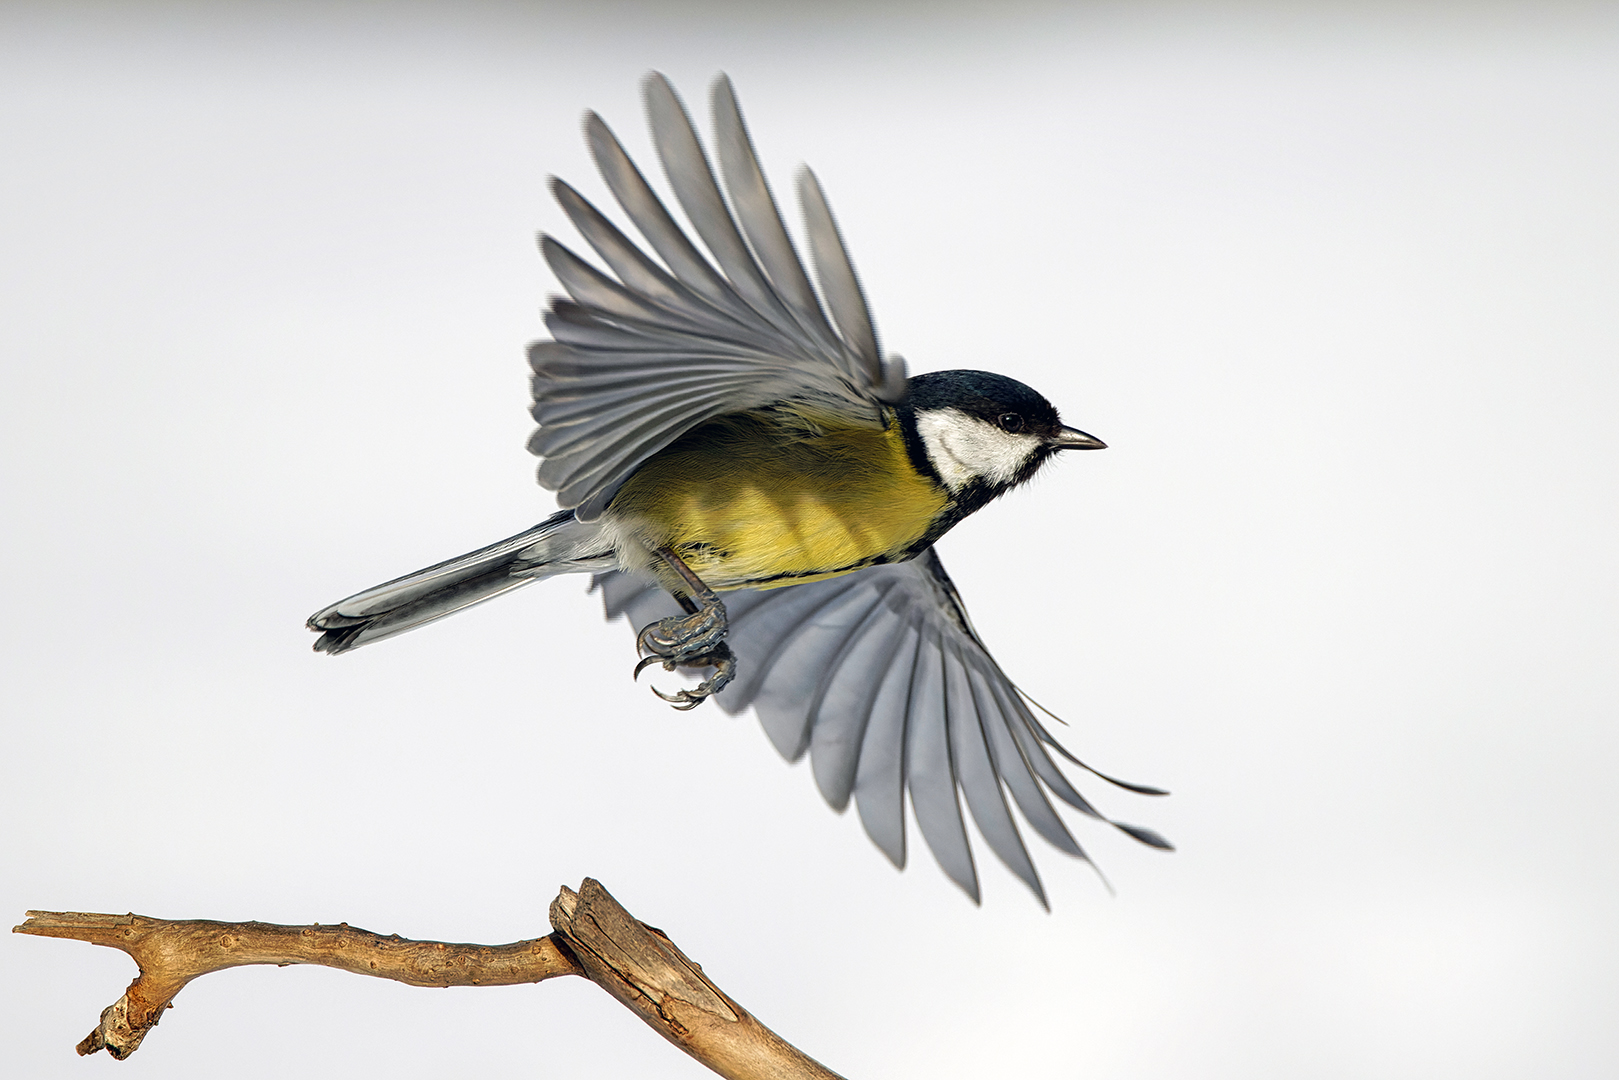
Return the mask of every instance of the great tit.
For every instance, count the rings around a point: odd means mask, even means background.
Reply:
[[[941,371],[907,378],[900,358],[882,356],[861,287],[816,177],[804,168],[798,186],[819,293],[794,248],[760,168],[728,78],[712,87],[721,188],[684,107],[665,78],[654,72],[644,86],[652,136],[671,189],[709,255],[700,252],[596,113],[585,115],[585,138],[609,190],[661,264],[565,182],[552,178],[554,195],[611,276],[545,235],[541,251],[569,296],[552,298],[545,321],[553,339],[530,346],[538,483],[556,493],[561,511],[518,535],[354,595],[311,616],[317,650],[335,654],[392,636],[546,577],[590,572],[611,616],[628,615],[641,629],[642,663],[715,669],[698,689],[664,697],[688,708],[712,694],[732,714],[753,706],[778,749],[792,761],[809,752],[820,791],[840,811],[853,795],[867,833],[898,867],[905,863],[904,793],[908,790],[920,829],[946,873],[977,902],[980,891],[957,791],[992,850],[1047,903],[1002,788],[1035,831],[1062,851],[1086,859],[1045,794],[1105,821],[1056,766],[1053,753],[1088,769],[1055,741],[983,645],[932,545],[957,522],[1030,477],[1060,450],[1104,448],[1101,440],[1063,424],[1047,399],[1016,380],[986,371]],[[1171,846],[1150,829],[1110,822],[1148,846]],[[1163,792],[1102,777],[1143,795]]]

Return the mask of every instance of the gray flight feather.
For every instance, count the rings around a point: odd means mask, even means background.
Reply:
[[[942,868],[977,903],[981,898],[957,792],[958,780],[950,751],[949,728],[958,722],[949,711],[956,704],[947,700],[945,691],[943,643],[936,634],[925,634],[913,668],[906,720],[905,743],[906,784],[919,829]]]
[[[862,365],[867,379],[879,382],[884,378],[884,369],[868,307],[852,263],[817,178],[806,165],[799,174],[799,193],[814,265],[834,321]],[[899,375],[903,379],[903,364]]]
[[[740,590],[724,593],[730,624],[728,642],[738,658],[738,677],[714,699],[731,714],[753,706],[773,744],[790,761],[809,753],[817,784],[830,805],[842,811],[853,797],[868,835],[897,866],[905,865],[904,797],[908,791],[919,829],[947,875],[977,901],[980,892],[961,803],[993,853],[1046,904],[1045,893],[1012,811],[1013,805],[1038,835],[1065,853],[1089,861],[1053,808],[1047,793],[1151,846],[1169,847],[1155,832],[1106,819],[1075,790],[1050,753],[1073,759],[1052,738],[984,647],[938,557],[931,549],[909,562],[877,566],[819,582],[764,591]],[[678,610],[671,597],[655,586],[618,571],[596,576],[609,618],[625,614],[635,628]]]
[[[774,288],[777,299],[787,307],[799,327],[818,343],[852,377],[859,377],[858,361],[831,329],[784,224],[760,166],[728,78],[722,75],[715,82],[712,94],[718,156],[727,187],[746,237]]]
[[[895,632],[898,641],[893,662],[882,674],[865,727],[854,784],[854,796],[861,821],[868,835],[898,868],[906,863],[906,837],[903,802],[906,778],[904,764],[905,728],[911,684],[910,676],[924,643],[917,627],[904,620]]]
[[[554,300],[546,322],[554,340],[530,347],[535,431],[528,448],[542,459],[538,480],[583,522],[596,521],[624,480],[643,462],[690,429],[719,415],[785,402],[801,402],[863,426],[881,427],[885,405],[900,401],[905,391],[903,363],[880,359],[869,312],[818,184],[802,189],[811,252],[830,319],[787,232],[759,165],[729,82],[722,77],[713,89],[723,191],[681,102],[665,79],[654,73],[644,87],[654,144],[673,193],[710,255],[706,256],[674,219],[599,116],[586,115],[587,141],[609,191],[662,265],[571,186],[553,180],[555,198],[610,274],[548,236],[540,240],[544,256],[568,296]]]

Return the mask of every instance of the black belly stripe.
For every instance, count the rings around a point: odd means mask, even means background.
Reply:
[[[840,567],[785,573],[759,578],[755,578],[736,585],[727,586],[727,589],[750,588],[788,580],[823,577],[847,573],[892,561],[888,555],[881,554],[870,558]],[[909,557],[915,553],[907,552],[905,557]]]

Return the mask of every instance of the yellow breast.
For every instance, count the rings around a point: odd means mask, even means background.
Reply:
[[[773,412],[727,415],[695,429],[644,464],[618,491],[609,511],[644,540],[670,547],[712,588],[775,587],[830,577],[901,555],[924,535],[948,502],[945,492],[911,465],[897,419],[891,417],[885,430],[833,427]]]

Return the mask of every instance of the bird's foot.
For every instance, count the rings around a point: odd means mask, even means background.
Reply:
[[[685,591],[675,593],[675,597],[685,611],[685,615],[667,617],[642,628],[637,637],[638,650],[647,654],[634,668],[634,677],[651,664],[661,664],[665,670],[673,671],[678,667],[713,667],[716,673],[693,690],[681,690],[672,696],[653,688],[654,694],[683,710],[689,710],[726,686],[735,676],[736,659],[724,640],[728,630],[727,611],[717,595],[670,549],[658,548],[653,551],[683,583]]]
[[[637,637],[638,650],[655,658],[686,664],[712,651],[724,641],[728,627],[727,613],[722,603],[710,592],[700,607],[685,616],[670,616],[642,628]]]

